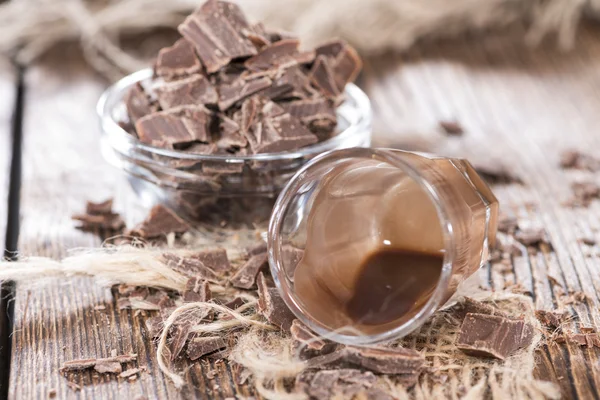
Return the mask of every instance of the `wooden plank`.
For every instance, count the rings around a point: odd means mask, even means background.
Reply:
[[[145,333],[144,321],[150,313],[135,314],[129,311],[118,311],[112,291],[97,287],[90,279],[74,279],[65,281],[52,280],[35,289],[24,284],[17,286],[10,389],[10,399],[47,398],[49,390],[56,390],[58,398],[134,398],[171,399],[183,397],[219,399],[235,395],[253,396],[247,388],[235,388],[230,369],[216,363],[198,363],[186,373],[191,384],[182,394],[159,372],[155,354],[155,344]],[[107,84],[92,73],[81,61],[66,53],[27,69],[26,74],[27,95],[24,134],[24,163],[22,197],[22,223],[19,247],[21,254],[61,258],[72,248],[101,246],[101,240],[94,235],[76,230],[69,216],[82,210],[87,199],[99,201],[116,195],[116,207],[130,223],[140,215],[139,204],[123,175],[104,161],[99,151],[99,135],[95,104]],[[137,381],[130,382],[86,372],[63,377],[58,370],[65,360],[109,356],[113,349],[120,353],[138,353],[137,365],[149,368]],[[80,393],[67,386],[68,380],[82,387]],[[213,380],[205,376],[211,369],[218,372]],[[104,304],[104,311],[94,308]]]
[[[570,147],[595,154],[600,145],[600,136],[597,132],[600,97],[597,80],[600,63],[600,44],[597,40],[598,27],[586,26],[581,33],[575,49],[566,55],[551,47],[543,47],[535,50],[525,47],[517,36],[503,35],[462,39],[460,46],[453,42],[426,45],[406,55],[368,61],[365,82],[379,117],[380,143],[417,147],[443,154],[464,156],[476,161],[500,157],[525,181],[525,185],[495,186],[503,210],[511,210],[524,221],[539,223],[546,229],[553,246],[542,246],[542,252],[512,259],[515,280],[532,293],[537,307],[547,309],[557,308],[562,302],[547,275],[557,277],[567,291],[583,291],[588,297],[587,302],[566,307],[575,315],[574,320],[588,323],[599,329],[598,292],[600,281],[598,252],[581,243],[579,239],[592,233],[598,240],[600,204],[595,203],[587,209],[570,209],[561,204],[570,197],[570,183],[577,179],[599,180],[592,173],[564,171],[558,166],[560,152]],[[558,383],[565,398],[598,398],[600,383],[598,364],[600,357],[599,349],[552,345],[542,349],[539,374]],[[462,138],[449,138],[441,134],[438,125],[440,120],[457,120],[467,131]],[[492,284],[504,285],[503,278],[492,272]],[[577,329],[575,321],[569,328]]]

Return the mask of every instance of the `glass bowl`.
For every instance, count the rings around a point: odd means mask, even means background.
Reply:
[[[124,98],[129,89],[138,82],[149,80],[153,74],[152,69],[144,69],[123,78],[107,89],[102,95],[97,105],[97,111],[100,118],[102,131],[102,152],[107,161],[126,173],[133,188],[145,205],[160,203],[166,204],[182,215],[193,219],[220,223],[227,222],[254,223],[267,221],[277,196],[291,177],[308,161],[318,155],[331,150],[354,147],[370,147],[372,113],[369,99],[363,91],[353,84],[348,84],[345,89],[345,101],[335,110],[338,118],[337,134],[329,139],[291,152],[269,153],[241,156],[193,154],[181,151],[160,148],[142,143],[124,129],[123,123],[128,121]]]

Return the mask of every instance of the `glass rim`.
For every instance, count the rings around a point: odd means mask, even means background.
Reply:
[[[440,306],[446,295],[452,273],[452,267],[455,257],[455,243],[451,221],[448,215],[447,208],[441,200],[437,189],[408,162],[389,151],[394,149],[350,148],[330,151],[312,159],[306,164],[291,178],[278,197],[272,212],[267,236],[269,265],[274,280],[284,301],[297,318],[319,335],[336,342],[348,345],[372,345],[404,337],[422,325]],[[293,291],[285,279],[280,279],[280,275],[285,275],[285,269],[281,263],[282,245],[280,240],[280,235],[283,219],[294,195],[303,184],[303,178],[309,170],[318,164],[330,161],[350,158],[368,158],[380,160],[402,170],[426,192],[435,206],[442,229],[444,242],[444,259],[441,273],[434,292],[424,306],[411,318],[395,328],[376,334],[350,335],[331,330],[304,313],[300,304],[293,296]]]
[[[345,95],[356,103],[357,120],[332,138],[309,146],[303,147],[293,152],[263,153],[243,156],[229,155],[211,155],[190,153],[183,151],[160,148],[143,143],[131,135],[116,122],[111,113],[114,107],[123,100],[123,95],[127,89],[137,83],[152,77],[153,71],[150,67],[133,73],[124,77],[106,89],[99,98],[96,107],[96,112],[100,119],[102,131],[117,135],[118,139],[131,146],[149,153],[176,159],[199,161],[219,161],[231,163],[250,161],[268,161],[291,160],[317,155],[333,149],[341,145],[350,137],[361,134],[365,129],[370,130],[372,118],[372,110],[369,98],[359,87],[352,83],[347,84],[344,91]]]

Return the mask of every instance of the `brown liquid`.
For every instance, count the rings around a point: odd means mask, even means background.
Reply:
[[[371,254],[365,259],[357,276],[353,295],[346,305],[346,311],[349,317],[357,323],[367,325],[375,325],[386,324],[399,319],[421,304],[425,303],[433,292],[439,279],[443,264],[443,253],[431,254],[407,251],[393,248],[382,248]]]

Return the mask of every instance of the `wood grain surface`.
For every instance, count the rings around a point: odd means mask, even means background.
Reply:
[[[510,272],[495,264],[482,272],[496,291],[517,283],[532,295],[538,309],[557,309],[564,301],[559,289],[584,292],[588,298],[582,303],[565,306],[576,316],[572,328],[581,322],[600,328],[597,293],[600,286],[600,248],[581,244],[581,237],[595,237],[600,243],[600,202],[594,202],[589,208],[573,209],[561,205],[570,195],[570,184],[576,180],[599,180],[590,172],[564,171],[557,166],[561,150],[573,147],[594,154],[600,147],[599,116],[600,102],[600,28],[584,27],[573,51],[563,54],[550,45],[533,50],[522,45],[517,33],[485,37],[468,37],[437,44],[424,44],[406,54],[367,59],[361,83],[372,99],[375,112],[375,144],[433,151],[443,154],[465,156],[480,165],[492,163],[509,167],[525,183],[493,186],[504,213],[516,215],[522,224],[540,224],[546,231],[552,245],[543,245],[541,251],[513,257]],[[247,389],[234,386],[231,371],[223,365],[198,364],[187,373],[193,392],[178,394],[156,369],[153,343],[142,333],[143,316],[115,310],[112,292],[95,287],[88,279],[47,283],[40,287],[18,286],[10,388],[11,399],[45,398],[50,389],[56,389],[60,398],[175,398],[179,397],[224,398],[235,394],[250,395]],[[141,212],[123,177],[104,162],[98,150],[98,129],[93,107],[105,84],[77,61],[61,57],[59,72],[51,60],[26,70],[27,91],[21,239],[19,243],[22,253],[60,257],[75,247],[100,245],[95,236],[75,230],[68,216],[82,208],[86,199],[98,200],[116,195],[118,208],[130,222]],[[564,398],[598,399],[600,382],[599,349],[555,344],[540,350],[537,374],[559,384]],[[149,371],[133,383],[85,374],[67,377],[83,387],[79,392],[71,390],[57,370],[63,361],[76,358],[107,356],[113,348],[120,352],[136,352]],[[466,130],[462,137],[447,137],[438,130],[440,120],[457,120]],[[205,377],[209,367],[220,371],[215,381]],[[106,305],[106,310],[94,310],[99,303]]]

